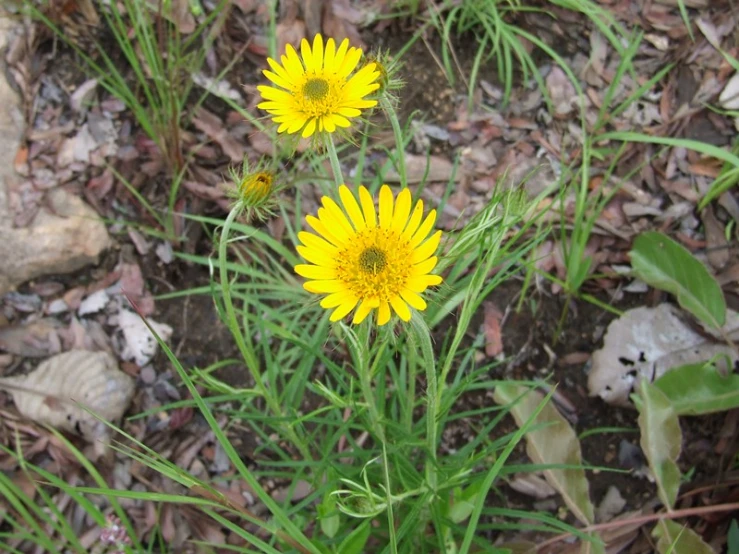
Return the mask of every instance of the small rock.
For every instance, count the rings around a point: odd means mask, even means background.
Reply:
[[[43,275],[65,273],[79,269],[87,264],[96,262],[100,253],[111,244],[104,225],[99,220],[96,213],[77,197],[61,189],[53,189],[47,192],[44,203],[50,207],[39,210],[27,228],[14,228],[8,205],[7,190],[9,182],[18,178],[14,171],[14,161],[23,131],[23,120],[19,99],[4,77],[0,76],[0,167],[0,257],[2,264],[0,271],[0,295],[30,279]],[[5,45],[10,21],[3,18],[0,22],[0,45]]]
[[[11,228],[11,220],[7,215],[6,192],[4,186],[5,179],[0,174],[0,259],[4,260],[0,275],[0,294],[23,282],[42,275],[67,273],[81,268],[90,263],[97,263],[99,255],[111,244],[105,225],[99,220],[97,214],[79,198],[61,189],[49,190],[46,196],[46,203],[51,209],[42,208],[27,228]]]

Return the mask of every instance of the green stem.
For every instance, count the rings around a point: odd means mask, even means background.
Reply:
[[[386,494],[387,512],[389,536],[390,540],[391,553],[396,554],[398,553],[393,510],[393,506],[390,477],[389,472],[389,464],[386,445],[383,440],[382,447],[382,452],[384,475]]]
[[[248,370],[254,381],[257,389],[266,402],[270,411],[283,422],[284,416],[280,402],[265,385],[259,370],[259,362],[252,346],[248,345],[238,321],[236,311],[231,297],[227,266],[227,250],[231,228],[242,207],[238,202],[230,211],[222,228],[218,251],[219,257],[219,273],[221,284],[221,289],[228,325],[231,330]],[[280,424],[287,437],[298,449],[305,460],[313,460],[308,447],[298,436],[292,427]]]
[[[405,143],[397,114],[390,100],[383,96],[379,100],[381,107],[385,112],[391,125],[396,145],[396,164],[401,183],[401,187],[408,187],[405,159]]]
[[[359,366],[357,370],[360,380],[360,385],[364,399],[368,409],[370,420],[371,430],[384,445],[385,439],[384,430],[380,422],[380,418],[372,388],[371,380],[372,370],[369,363],[369,336],[371,327],[367,322],[359,327],[358,339],[360,348],[364,350],[359,357]],[[378,353],[378,355],[382,353],[383,347]]]
[[[371,326],[369,322],[365,322],[358,331],[358,339],[359,347],[363,350],[358,357],[360,365],[357,369],[360,379],[360,386],[369,412],[371,429],[381,443],[382,449],[383,472],[387,509],[388,527],[390,535],[391,554],[397,554],[397,540],[395,534],[395,527],[393,507],[393,500],[385,435],[384,429],[381,423],[376,401],[372,388],[372,376],[384,352],[386,341],[382,342],[376,349],[373,363],[369,365],[370,349],[369,341]]]
[[[343,176],[332,133],[324,133],[326,138],[325,142],[334,177],[335,183],[338,187],[344,184]]]
[[[427,391],[426,395],[427,405],[427,447],[430,458],[426,465],[426,474],[429,487],[435,493],[437,486],[437,476],[436,472],[437,460],[437,447],[438,437],[437,420],[439,409],[439,402],[438,379],[434,354],[429,330],[422,317],[414,312],[410,328],[412,332],[413,342],[417,343],[420,347],[423,359],[423,364],[426,370]]]

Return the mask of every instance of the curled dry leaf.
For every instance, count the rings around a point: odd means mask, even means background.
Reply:
[[[610,404],[629,405],[629,396],[639,380],[646,379],[651,382],[670,370],[684,365],[705,362],[718,355],[725,355],[734,363],[739,359],[739,355],[729,346],[712,341],[696,331],[683,320],[681,311],[673,305],[665,303],[654,308],[642,307],[629,310],[609,325],[602,348],[593,353],[588,385],[591,396],[599,396]],[[730,311],[726,320],[732,323],[734,316]]]
[[[134,381],[119,369],[116,360],[109,353],[76,350],[57,355],[44,361],[32,372],[26,375],[0,379],[0,388],[8,389],[20,413],[33,420],[63,430],[79,434],[91,441],[108,437],[108,427],[85,409],[108,421],[117,422],[126,410],[134,393]]]

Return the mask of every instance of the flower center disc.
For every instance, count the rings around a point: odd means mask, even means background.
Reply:
[[[359,266],[362,271],[375,275],[381,272],[387,266],[387,256],[383,251],[376,247],[372,246],[364,250],[359,257]]]
[[[325,79],[317,78],[312,78],[305,83],[302,90],[304,97],[310,101],[315,102],[320,101],[327,97],[329,93],[329,83]]]

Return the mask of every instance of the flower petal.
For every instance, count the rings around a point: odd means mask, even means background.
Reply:
[[[299,275],[308,279],[324,280],[336,278],[336,272],[334,269],[321,266],[305,264],[299,264],[294,267],[295,272]]]
[[[441,231],[439,230],[422,244],[414,250],[411,259],[411,264],[417,264],[425,260],[434,254],[438,248],[441,237]]]
[[[322,34],[318,34],[314,37],[312,53],[313,57],[314,71],[319,72],[323,70],[324,54],[324,46]]]
[[[381,185],[379,197],[379,226],[384,229],[389,229],[392,221],[393,211],[393,195],[390,187],[386,185]]]
[[[403,301],[401,297],[396,295],[390,298],[390,302],[393,309],[403,321],[409,321],[411,317],[411,313],[409,309],[407,304]]]
[[[373,309],[373,303],[368,299],[364,299],[359,305],[354,315],[352,323],[356,325],[362,322]]]
[[[362,209],[367,227],[374,228],[377,223],[377,217],[374,202],[368,190],[363,186],[359,186],[359,196]]]
[[[305,66],[306,72],[315,72],[315,67],[314,60],[311,49],[310,45],[307,40],[308,39],[302,38],[300,45],[300,50],[302,59]]]
[[[412,199],[410,191],[408,188],[404,188],[398,195],[396,199],[394,212],[391,224],[391,228],[399,234],[401,233],[408,220]]]
[[[405,287],[400,293],[401,297],[412,307],[417,310],[423,311],[427,308],[427,304],[420,295]]]
[[[328,229],[322,221],[314,216],[308,215],[306,218],[306,222],[321,236],[336,247],[342,247],[345,243],[345,241]]]
[[[313,264],[329,268],[333,268],[336,264],[336,259],[324,253],[323,251],[309,248],[302,246],[297,246],[296,249],[303,258]]]
[[[387,301],[380,301],[378,309],[378,317],[377,322],[379,326],[385,325],[389,321],[391,314],[390,307]]]
[[[409,241],[418,228],[423,216],[423,200],[418,200],[409,219],[405,228],[402,233],[401,238],[406,241]]]
[[[337,293],[346,290],[346,286],[342,281],[332,279],[330,280],[309,281],[304,284],[304,288],[310,292],[324,294]]]
[[[418,229],[414,234],[410,240],[409,244],[411,248],[415,248],[424,240],[430,231],[434,224],[436,219],[436,210],[431,210],[423,222]]]
[[[317,119],[313,118],[308,121],[301,134],[302,138],[307,138],[313,135],[315,131],[316,127],[316,120]]]
[[[328,212],[333,220],[340,225],[348,237],[351,237],[355,232],[352,226],[344,213],[335,201],[331,198],[325,195],[322,199],[322,205]]]
[[[329,255],[335,255],[338,249],[326,240],[306,231],[300,231],[298,234],[298,238],[304,245],[313,249],[318,249]]]
[[[436,265],[439,259],[435,256],[433,256],[413,266],[411,272],[411,277],[419,276],[429,274]]]
[[[335,311],[330,315],[330,321],[335,322],[345,317],[355,307],[359,300],[356,296],[351,298],[337,307]]]
[[[345,210],[349,217],[356,231],[361,231],[366,228],[366,224],[360,208],[354,196],[346,185],[341,185],[339,188],[339,195]]]

